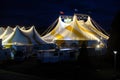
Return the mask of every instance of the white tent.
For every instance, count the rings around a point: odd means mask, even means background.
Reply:
[[[5,40],[13,31],[13,30],[9,25],[4,32],[0,37],[0,39]]]
[[[97,36],[99,35],[95,35],[99,33],[96,32],[96,34],[93,33],[94,32],[88,29],[86,24],[82,25],[84,24],[80,23],[80,21],[78,21],[76,17],[78,16],[74,15],[73,20],[73,21],[68,24],[69,23],[64,23],[59,16],[59,21],[56,27],[49,33],[42,37],[44,40],[51,39],[51,41],[58,40],[98,40],[99,42],[99,38]],[[104,36],[108,38],[108,37],[103,34]],[[99,32],[100,34],[100,31]]]
[[[60,31],[59,35],[60,34],[62,37],[57,36],[53,39],[56,40],[99,40],[96,36],[89,32],[85,27],[81,26],[77,20],[76,16],[73,17],[73,22],[69,25],[65,27],[65,29]]]
[[[24,30],[25,30],[25,27],[24,26],[19,29]]]
[[[77,15],[76,13],[73,17],[73,21],[69,22],[71,23],[66,23],[62,21],[60,17],[59,16],[59,20],[57,26],[50,32],[44,36],[43,35],[43,39],[47,41],[48,40],[53,42],[59,40],[67,41],[68,40],[77,40],[81,41],[80,40],[88,41],[92,40],[90,41],[96,41],[101,42],[101,38],[106,39],[104,40],[108,40],[109,38],[108,36],[104,34],[93,25],[92,24],[90,20],[90,16],[89,15],[86,22],[82,20],[78,20]],[[52,40],[49,40],[50,39]]]
[[[4,40],[2,41],[2,45],[6,47],[10,47],[12,45],[31,45],[31,41],[30,41],[29,37],[25,36],[21,31],[19,28],[20,27],[16,27],[14,31]]]
[[[5,31],[3,27],[0,27],[0,37],[4,32]]]
[[[43,40],[42,39],[38,32],[36,31],[35,26],[32,26],[30,29],[26,30],[22,30],[23,34],[27,36],[27,38],[28,36],[31,41],[33,45],[38,44],[43,44],[47,43]]]
[[[96,27],[92,24],[91,20],[92,20],[89,15],[88,18],[86,22],[85,21],[86,28],[87,28],[92,31],[95,35],[99,35],[98,36],[103,38],[107,40],[109,39],[108,33],[107,35],[101,32],[99,28],[95,28]],[[97,25],[95,26],[97,27]],[[105,31],[105,33],[106,33],[106,32]]]

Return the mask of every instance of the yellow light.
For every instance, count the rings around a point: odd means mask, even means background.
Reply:
[[[99,43],[96,47],[96,48],[100,48],[100,47]]]
[[[99,38],[97,41],[100,42]]]

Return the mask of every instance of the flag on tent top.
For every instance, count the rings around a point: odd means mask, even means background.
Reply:
[[[60,14],[64,14],[64,12],[62,11],[60,11]]]

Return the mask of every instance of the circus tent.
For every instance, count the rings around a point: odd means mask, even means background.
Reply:
[[[76,41],[95,41],[102,42],[104,40],[108,40],[109,38],[109,36],[101,31],[101,29],[99,29],[95,24],[94,26],[91,20],[93,19],[88,15],[87,14],[87,18],[86,22],[85,20],[79,20],[78,17],[80,14],[75,14],[69,23],[66,23],[65,20],[63,21],[60,15],[58,21],[58,22],[54,29],[53,29],[48,33],[42,37],[44,40],[51,43],[51,42],[55,43],[53,42],[58,41],[61,43],[61,41],[66,41],[70,40],[74,41],[78,40]]]
[[[16,27],[14,31],[4,40],[2,41],[2,45],[4,45],[6,47],[10,47],[12,45],[27,45],[31,44],[31,42],[29,38],[23,34],[19,28],[20,27]]]

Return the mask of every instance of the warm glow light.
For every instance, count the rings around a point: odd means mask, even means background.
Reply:
[[[100,48],[100,47],[99,43],[96,47],[96,48]]]
[[[117,54],[117,51],[113,51],[114,54]]]
[[[72,21],[70,18],[66,18],[68,19],[64,19],[64,22],[68,23]]]
[[[99,38],[97,41],[100,42]]]

